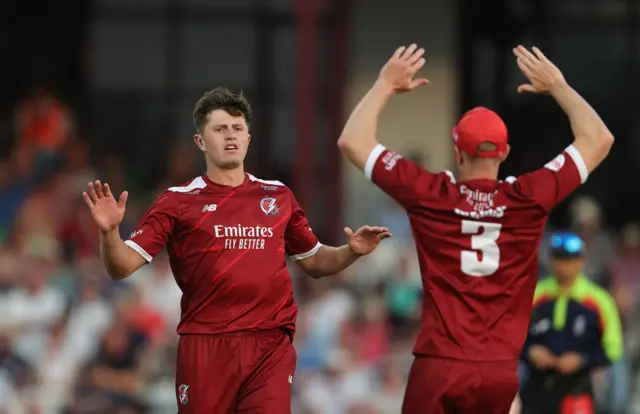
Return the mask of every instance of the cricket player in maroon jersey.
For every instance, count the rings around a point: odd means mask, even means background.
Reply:
[[[410,375],[402,410],[406,414],[470,413],[477,414],[507,414],[518,389],[517,364],[528,327],[537,276],[537,251],[547,217],[552,208],[586,180],[589,174],[606,156],[614,139],[598,115],[565,81],[561,72],[535,47],[532,52],[520,46],[513,50],[519,67],[530,83],[519,87],[517,91],[551,95],[566,113],[570,121],[574,137],[573,143],[542,168],[521,176],[498,180],[498,169],[509,153],[506,126],[497,114],[485,108],[475,108],[464,115],[453,130],[458,177],[449,172],[432,173],[380,145],[376,137],[377,120],[387,101],[396,93],[407,92],[429,82],[425,79],[413,77],[424,66],[423,49],[413,45],[399,48],[380,72],[378,80],[352,113],[338,142],[343,153],[377,185],[407,210],[415,238],[424,287],[422,326],[414,350],[415,358]]]
[[[346,228],[348,243],[341,247],[324,246],[319,242],[291,191],[279,181],[264,181],[244,172],[243,163],[250,142],[249,127],[251,112],[246,99],[221,87],[206,93],[198,102],[194,111],[195,143],[206,157],[207,173],[181,186],[169,188],[156,200],[127,241],[121,240],[118,229],[124,214],[127,195],[124,191],[116,202],[108,184],[90,183],[88,192],[83,195],[100,230],[102,258],[108,272],[114,279],[123,279],[148,262],[166,246],[175,278],[183,293],[181,304],[182,314],[177,330],[180,337],[177,359],[176,395],[179,413],[215,414],[246,413],[282,414],[290,412],[291,387],[296,363],[296,353],[291,343],[297,314],[290,277],[285,259],[286,254],[314,278],[339,273],[361,256],[371,253],[382,239],[390,236],[386,228],[365,226],[354,232]]]

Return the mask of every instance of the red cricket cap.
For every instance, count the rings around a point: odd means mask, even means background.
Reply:
[[[452,133],[455,145],[460,150],[471,156],[479,157],[496,158],[506,154],[508,143],[508,134],[506,126],[500,116],[492,110],[482,107],[477,107],[470,110],[464,114],[453,129]],[[495,151],[482,151],[479,147],[480,144],[485,142],[492,143],[496,147]]]

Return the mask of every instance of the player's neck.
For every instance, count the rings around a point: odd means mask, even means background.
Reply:
[[[460,181],[479,180],[497,180],[497,171],[469,171],[471,172],[464,171],[460,171],[459,174],[460,175],[459,179]]]
[[[242,185],[245,179],[245,173],[242,164],[240,167],[233,169],[220,169],[212,166],[208,166],[206,176],[212,181],[217,184],[227,186],[236,187]]]

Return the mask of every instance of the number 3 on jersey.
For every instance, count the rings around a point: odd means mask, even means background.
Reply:
[[[500,249],[496,242],[499,237],[501,228],[501,224],[464,220],[462,222],[462,233],[471,236],[471,247],[473,250],[463,250],[461,253],[461,268],[462,272],[469,276],[480,277],[490,276],[498,270],[500,258]]]

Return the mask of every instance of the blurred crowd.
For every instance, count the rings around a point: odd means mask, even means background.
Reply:
[[[89,181],[99,177],[118,191],[127,188],[132,194],[121,233],[128,234],[155,196],[169,185],[177,185],[198,174],[198,154],[179,148],[171,153],[167,173],[152,190],[144,190],[117,155],[96,156],[76,132],[74,113],[44,89],[17,109],[14,146],[8,157],[0,161],[0,413],[175,413],[174,371],[181,292],[174,282],[166,255],[161,255],[124,282],[112,282],[100,263],[98,232],[80,195]],[[393,228],[394,239],[338,276],[317,281],[304,276],[292,265],[295,292],[300,308],[295,344],[299,355],[294,385],[294,414],[398,413],[412,357],[411,349],[419,322],[421,303],[421,280],[409,225],[403,211],[390,202],[379,211],[379,224]],[[570,209],[572,226],[584,239],[588,247],[586,276],[611,290],[618,302],[626,333],[626,356],[622,362],[596,377],[602,401],[622,401],[631,413],[640,413],[640,381],[635,381],[640,353],[640,229],[634,224],[626,225],[620,233],[609,232],[597,201],[585,197],[573,199]],[[541,248],[541,277],[549,270],[545,243]]]

